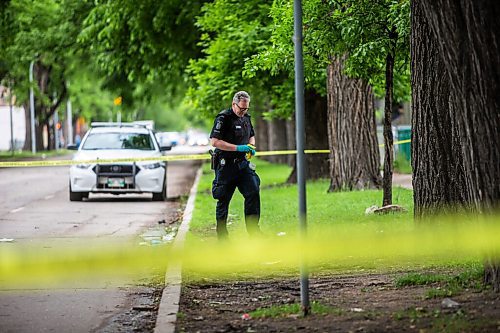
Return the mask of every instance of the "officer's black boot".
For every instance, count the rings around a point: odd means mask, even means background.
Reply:
[[[257,215],[246,215],[245,217],[246,227],[248,234],[252,237],[261,237],[264,235],[261,231],[258,224],[259,222],[259,216]]]
[[[219,240],[226,240],[228,239],[227,220],[225,219],[217,219],[216,232],[217,230],[217,236]]]

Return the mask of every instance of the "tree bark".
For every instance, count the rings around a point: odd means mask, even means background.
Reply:
[[[500,105],[500,22],[498,18],[500,14],[500,3],[496,1],[481,1],[463,0],[459,1],[443,0],[431,1],[422,1],[422,8],[428,23],[436,39],[451,86],[453,99],[456,109],[456,118],[461,141],[463,162],[467,177],[467,196],[477,211],[490,211],[498,207],[500,195],[499,177],[500,173],[500,146],[491,142],[500,142],[500,119],[499,115]]]
[[[392,204],[392,183],[393,171],[394,153],[392,127],[392,113],[393,91],[393,74],[395,59],[395,43],[397,39],[397,35],[394,28],[389,33],[389,37],[391,41],[391,48],[388,52],[386,58],[385,89],[385,97],[384,120],[383,132],[384,138],[384,160],[383,183],[383,206],[390,205]]]
[[[327,98],[328,104],[327,125],[330,155],[330,165],[329,169],[330,179],[329,191],[337,191],[370,188],[380,188],[381,180],[379,168],[380,164],[375,121],[374,100],[372,89],[364,80],[348,78],[343,72],[343,63],[346,57],[333,59],[327,70]]]
[[[415,217],[420,218],[437,213],[452,210],[459,205],[464,205],[471,200],[466,195],[466,176],[460,152],[461,148],[455,116],[456,112],[454,104],[451,100],[451,88],[449,80],[445,79],[448,75],[435,39],[419,6],[413,0],[412,5],[411,68],[412,102],[412,157],[414,201],[414,211]]]
[[[447,163],[459,163],[456,170],[453,165],[447,170],[461,182],[463,177],[463,189],[454,192],[452,184],[448,183],[452,190],[444,202],[450,201],[459,204],[455,209],[467,208],[480,213],[497,213],[500,207],[500,144],[500,115],[500,31],[500,5],[499,1],[447,0],[424,0],[412,2],[413,13],[421,13],[418,21],[412,19],[412,29],[418,29],[418,24],[427,25],[431,33],[419,43],[412,41],[415,45],[412,51],[412,62],[426,65],[427,58],[418,58],[421,44],[426,45],[433,37],[440,59],[442,68],[446,71],[447,76],[440,76],[440,80],[449,82],[449,101],[453,110],[446,109],[450,117],[452,142],[457,144],[448,147],[460,147],[452,153],[458,155],[457,160],[452,159]],[[485,282],[491,283],[496,291],[500,290],[499,268],[500,262],[497,258],[488,260],[485,264]],[[436,96],[435,85],[426,84],[416,102],[422,101],[424,95]],[[436,109],[439,114],[435,122],[442,123],[442,110]],[[425,210],[417,200],[415,206],[416,212]],[[433,145],[416,133],[414,137],[419,136],[423,144]],[[426,194],[415,188],[415,196],[420,197]],[[415,79],[412,83],[418,91],[420,83]],[[418,166],[425,166],[425,162],[418,162]],[[458,170],[458,175],[452,172]],[[431,193],[435,193],[433,187]]]
[[[295,122],[295,117],[293,116],[291,120],[286,120],[286,126],[287,146],[287,150],[296,150],[296,143]],[[287,163],[288,165],[293,167],[296,160],[296,155],[294,154],[288,154],[287,156],[286,154]]]
[[[326,97],[321,96],[312,90],[307,90],[305,93],[305,149],[310,150],[324,150],[328,149],[326,141],[328,136],[327,129],[327,101]],[[325,154],[306,154],[306,179],[315,179],[328,178],[329,172],[328,159]],[[287,181],[289,183],[297,183],[296,158],[295,160],[292,172]]]
[[[258,156],[259,151],[267,151],[269,150],[268,139],[268,127],[267,122],[261,115],[257,115],[252,121],[254,126],[256,143],[257,153]],[[267,160],[267,157],[263,156],[262,155],[261,159]]]
[[[24,151],[31,151],[32,147],[31,138],[31,115],[30,110],[29,103],[25,103],[23,106],[25,111],[25,125],[26,129],[25,134],[25,140],[23,148]]]
[[[281,119],[273,119],[268,121],[268,134],[269,150],[274,151],[287,150],[287,144],[286,125],[285,120]],[[272,155],[269,159],[270,162],[275,163],[287,163],[287,159],[286,155]]]

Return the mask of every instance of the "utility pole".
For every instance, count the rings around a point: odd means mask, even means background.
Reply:
[[[13,157],[15,152],[15,149],[14,144],[13,125],[13,112],[12,93],[12,85],[13,87],[12,81],[10,81],[9,93],[9,97],[10,117],[10,127],[11,147],[11,153]]]
[[[59,120],[58,111],[55,111],[53,116],[54,130],[54,138],[55,150],[59,150],[60,146],[60,136],[59,125],[60,127]]]
[[[29,69],[30,94],[30,110],[31,132],[31,139],[32,153],[35,154],[36,152],[36,143],[35,122],[35,109],[34,102],[33,81],[33,71],[34,61],[31,61]]]
[[[307,230],[306,197],[305,174],[305,160],[304,145],[305,139],[304,135],[305,131],[304,90],[303,53],[302,42],[303,44],[302,29],[302,5],[301,0],[294,0],[294,33],[295,55],[295,102],[296,124],[297,173],[297,179],[299,203],[299,226],[301,238],[301,243],[305,242]],[[304,317],[310,313],[309,291],[309,274],[304,255],[301,260],[300,269],[301,306]]]
[[[72,111],[72,106],[70,97],[68,97],[67,102],[67,145],[73,144],[73,130]],[[68,85],[68,89],[70,84],[68,80],[67,87]],[[71,94],[68,95],[71,96]]]

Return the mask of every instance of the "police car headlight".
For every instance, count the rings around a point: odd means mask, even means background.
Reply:
[[[156,169],[162,166],[162,164],[158,162],[156,163],[146,164],[142,166],[143,168],[148,169]]]
[[[88,164],[77,164],[76,167],[80,169],[87,169],[92,165]]]

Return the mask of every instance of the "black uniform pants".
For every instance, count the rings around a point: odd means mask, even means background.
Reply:
[[[217,230],[218,237],[223,237],[227,236],[227,221],[229,205],[236,188],[238,189],[245,199],[244,204],[245,221],[247,230],[249,234],[256,234],[260,232],[258,225],[260,214],[260,192],[259,194],[260,179],[254,170],[250,169],[249,162],[245,160],[240,162],[228,162],[223,166],[219,164],[215,172],[215,177],[212,187],[212,194],[214,198],[218,200],[216,208]]]

